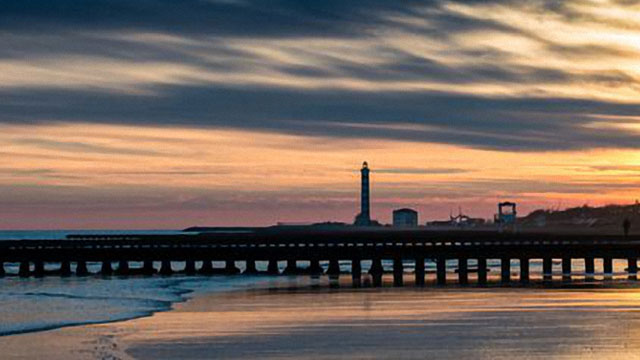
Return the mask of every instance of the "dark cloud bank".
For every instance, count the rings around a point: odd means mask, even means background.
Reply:
[[[523,151],[567,150],[600,147],[640,147],[640,135],[617,128],[589,126],[601,116],[627,117],[640,116],[640,104],[626,104],[577,98],[558,98],[546,96],[492,97],[436,91],[359,91],[340,89],[305,90],[279,87],[207,84],[151,85],[154,95],[141,95],[71,88],[27,87],[0,90],[0,122],[34,124],[49,121],[236,128],[319,136],[383,138],[457,144],[480,148]],[[387,14],[416,16],[416,7],[439,9],[439,2],[343,1],[180,1],[121,0],[80,2],[67,0],[53,1],[20,0],[0,2],[0,32],[34,38],[56,34],[62,38],[58,47],[47,47],[16,44],[0,50],[0,59],[32,59],[40,56],[75,55],[136,59],[180,60],[180,54],[124,43],[92,43],[83,37],[83,33],[110,30],[159,32],[194,38],[215,35],[222,43],[227,36],[253,39],[313,37],[340,38],[366,38],[378,27],[404,27],[411,31],[442,39],[460,30],[489,29],[522,32],[500,24],[448,14],[432,15],[433,29],[412,29],[411,25],[391,23]],[[568,70],[564,73],[553,70],[512,68],[498,64],[501,54],[488,51],[481,55],[496,57],[496,66],[479,65],[462,70],[404,54],[397,63],[379,68],[336,63],[337,69],[355,78],[381,82],[402,79],[424,79],[458,83],[485,81],[504,83],[524,83],[531,81],[581,82],[586,80]],[[283,65],[280,71],[322,79],[325,74],[318,70]],[[589,81],[634,82],[623,74],[588,74]],[[561,6],[540,6],[544,10],[562,13],[569,21],[576,16]],[[200,59],[185,57],[181,60],[195,65]],[[566,53],[582,53],[585,49],[563,49]],[[230,56],[244,56],[227,49]],[[229,64],[205,64],[214,67]]]

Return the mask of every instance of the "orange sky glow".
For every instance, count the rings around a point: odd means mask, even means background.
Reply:
[[[522,204],[523,211],[588,204],[630,203],[638,189],[638,151],[616,149],[580,151],[512,152],[481,150],[460,146],[403,141],[339,139],[232,130],[78,124],[56,124],[37,126],[3,126],[0,135],[1,153],[6,160],[0,168],[0,186],[12,189],[3,219],[6,227],[21,222],[22,213],[11,208],[39,215],[43,224],[94,227],[110,223],[136,227],[157,227],[159,222],[169,228],[185,227],[193,224],[232,225],[251,224],[268,225],[276,222],[351,221],[358,210],[359,167],[362,160],[367,160],[372,168],[373,217],[388,223],[392,208],[407,206],[418,208],[422,220],[444,218],[460,209],[474,216],[491,217],[498,201],[514,200]],[[265,211],[251,211],[256,206]]]

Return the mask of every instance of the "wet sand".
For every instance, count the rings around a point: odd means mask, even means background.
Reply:
[[[176,305],[172,311],[157,313],[150,317],[108,324],[81,326],[37,333],[0,337],[0,347],[7,358],[42,358],[44,353],[48,359],[205,359],[213,358],[236,359],[487,359],[640,359],[640,289],[624,288],[595,289],[479,288],[406,288],[361,289],[320,287],[312,288],[293,279],[287,288],[237,291],[218,294],[205,294]]]

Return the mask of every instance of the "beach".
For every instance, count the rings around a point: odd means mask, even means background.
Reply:
[[[351,288],[349,278],[329,286],[328,281],[299,277],[289,277],[265,282],[255,288],[247,287],[224,291],[197,291],[185,301],[175,303],[169,311],[161,311],[135,319],[100,324],[73,326],[52,330],[0,337],[0,348],[11,358],[42,358],[44,353],[48,359],[283,359],[552,359],[637,359],[640,348],[640,289],[632,286],[593,288],[577,287],[548,289],[533,287],[450,288],[416,287]]]

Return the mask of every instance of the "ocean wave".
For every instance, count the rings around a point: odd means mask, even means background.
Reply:
[[[0,291],[0,332],[0,336],[5,336],[30,332],[43,331],[72,326],[104,323],[127,320],[151,315],[156,312],[170,310],[175,303],[185,301],[192,290],[180,286],[192,279],[175,280],[157,279],[117,279],[83,279],[71,283],[65,279],[4,279],[6,284]]]
[[[39,278],[4,278],[0,293],[0,337],[32,332],[52,330],[64,327],[115,322],[150,316],[157,312],[172,310],[174,304],[186,301],[198,293],[227,292],[239,289],[258,288],[272,285],[280,279],[266,276],[259,277],[247,276],[238,277],[216,276],[175,276],[170,278],[158,277],[105,278],[101,277],[77,277],[61,278],[53,277]]]

